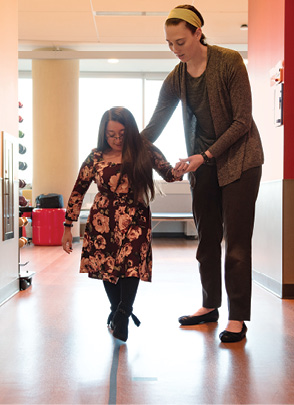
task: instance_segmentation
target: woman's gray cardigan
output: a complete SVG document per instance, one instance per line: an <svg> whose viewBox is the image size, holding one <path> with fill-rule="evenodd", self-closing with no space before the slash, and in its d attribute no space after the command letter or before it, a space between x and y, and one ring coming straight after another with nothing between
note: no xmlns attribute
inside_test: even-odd
<svg viewBox="0 0 294 405"><path fill-rule="evenodd" d="M252 116L252 108L251 91L247 71L241 56L238 52L221 47L208 45L209 49L209 60L206 70L206 77L207 89L212 118L216 136L216 142L208 149L216 159L219 186L224 186L240 178L242 172L248 169L259 166L263 163L263 152L259 133ZM186 64L181 61L167 77L162 86L155 111L147 127L142 131L142 135L147 137L152 143L158 138L174 111L180 99L182 103L183 120L187 150L189 156L194 154L194 145L196 129L196 118L187 103L186 86Z"/></svg>

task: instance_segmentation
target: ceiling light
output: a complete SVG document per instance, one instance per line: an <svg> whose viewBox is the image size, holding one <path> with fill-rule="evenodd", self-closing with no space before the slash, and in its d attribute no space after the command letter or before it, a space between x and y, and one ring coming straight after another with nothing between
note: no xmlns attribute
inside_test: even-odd
<svg viewBox="0 0 294 405"><path fill-rule="evenodd" d="M112 59L108 59L108 63L115 64L119 62L119 59L111 58Z"/></svg>
<svg viewBox="0 0 294 405"><path fill-rule="evenodd" d="M243 24L240 26L240 30L245 30L243 31L248 30L248 25L247 24Z"/></svg>
<svg viewBox="0 0 294 405"><path fill-rule="evenodd" d="M96 11L95 10L94 15L99 16L164 16L168 15L168 11L157 12L147 11Z"/></svg>

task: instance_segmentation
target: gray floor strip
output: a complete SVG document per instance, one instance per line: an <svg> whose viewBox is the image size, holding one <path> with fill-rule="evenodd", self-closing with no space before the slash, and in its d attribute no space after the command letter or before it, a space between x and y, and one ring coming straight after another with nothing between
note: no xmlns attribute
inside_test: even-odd
<svg viewBox="0 0 294 405"><path fill-rule="evenodd" d="M110 374L109 394L109 398L108 405L116 405L117 397L117 376L119 360L119 351L122 344L123 343L121 343L115 339L114 340L114 346L112 362Z"/></svg>

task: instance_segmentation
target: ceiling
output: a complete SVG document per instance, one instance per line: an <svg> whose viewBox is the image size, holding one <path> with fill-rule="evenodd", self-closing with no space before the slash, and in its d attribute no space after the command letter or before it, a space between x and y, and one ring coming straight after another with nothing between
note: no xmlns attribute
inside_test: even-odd
<svg viewBox="0 0 294 405"><path fill-rule="evenodd" d="M125 70L126 65L137 70L136 63L143 64L145 69L155 64L159 70L169 70L177 61L166 45L163 27L166 16L171 9L179 4L186 4L172 0L68 0L19 0L19 57L25 66L25 60L45 58L65 59L76 58L84 60L88 60L87 65L90 71L91 61L100 60L100 70ZM240 26L248 22L248 0L196 0L188 3L192 4L200 10L205 20L203 31L209 43L230 47L239 50L245 57L247 50L247 31L240 30ZM107 63L110 58L120 59L117 65Z"/></svg>

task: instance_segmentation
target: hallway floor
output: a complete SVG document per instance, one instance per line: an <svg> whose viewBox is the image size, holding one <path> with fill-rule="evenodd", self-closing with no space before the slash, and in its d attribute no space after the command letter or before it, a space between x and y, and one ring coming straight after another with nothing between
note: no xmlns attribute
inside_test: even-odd
<svg viewBox="0 0 294 405"><path fill-rule="evenodd" d="M153 239L154 265L152 283L140 283L134 311L143 324L138 328L130 321L129 338L126 344L114 339L106 327L109 304L101 281L87 279L87 275L78 273L81 243L74 244L74 252L69 256L64 253L61 247L43 247L30 245L21 249L21 262L30 261L25 269L35 271L32 286L14 296L0 307L0 404L7 404L240 404L294 404L294 300L282 300L253 283L252 321L247 323L248 329L247 338L240 343L222 344L217 336L226 326L227 316L225 292L219 322L181 328L177 320L179 316L194 312L201 304L201 291L195 257L196 241L181 239Z"/></svg>

